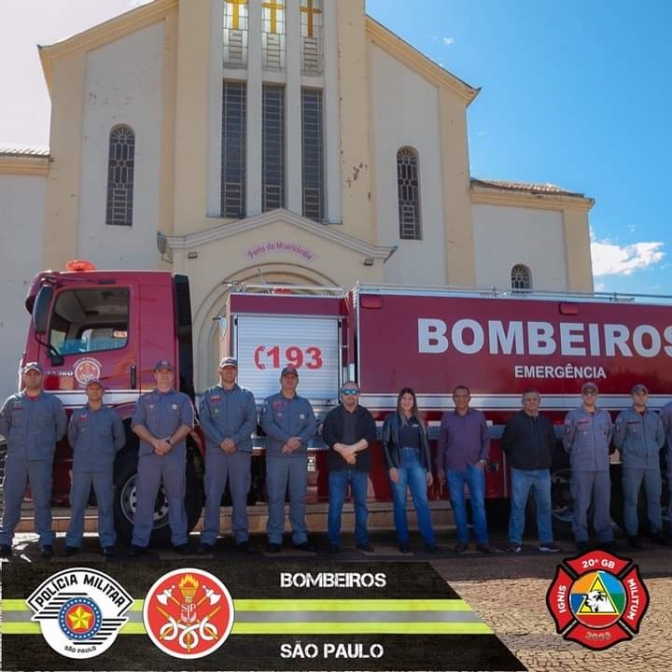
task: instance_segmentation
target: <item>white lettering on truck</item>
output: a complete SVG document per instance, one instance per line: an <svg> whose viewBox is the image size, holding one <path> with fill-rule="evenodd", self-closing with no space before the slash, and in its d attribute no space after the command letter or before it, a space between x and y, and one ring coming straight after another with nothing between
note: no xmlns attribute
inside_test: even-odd
<svg viewBox="0 0 672 672"><path fill-rule="evenodd" d="M418 318L418 348L420 353L441 354L452 348L462 354L477 354L484 349L490 354L544 356L559 354L566 357L613 356L653 358L662 353L672 358L672 325L665 327L662 333L653 325L639 325L632 331L624 324L571 323L565 321L556 326L549 322L535 321L528 322L491 320L484 323L468 318L458 319L451 327L443 320L436 318Z"/></svg>

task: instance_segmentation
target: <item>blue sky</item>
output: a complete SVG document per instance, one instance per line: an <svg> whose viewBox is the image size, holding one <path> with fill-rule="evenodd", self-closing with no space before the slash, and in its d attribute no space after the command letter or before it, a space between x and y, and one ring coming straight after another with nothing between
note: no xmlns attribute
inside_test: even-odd
<svg viewBox="0 0 672 672"><path fill-rule="evenodd" d="M647 293L672 293L669 283L672 248L672 197L667 185L668 163L672 157L672 93L672 56L669 51L672 2L662 0L440 0L367 0L367 10L374 18L461 79L483 90L468 111L471 169L474 177L557 184L597 200L590 216L596 290ZM48 144L49 104L35 45L52 43L140 4L143 0L0 0L0 21L4 27L0 50L0 146Z"/></svg>

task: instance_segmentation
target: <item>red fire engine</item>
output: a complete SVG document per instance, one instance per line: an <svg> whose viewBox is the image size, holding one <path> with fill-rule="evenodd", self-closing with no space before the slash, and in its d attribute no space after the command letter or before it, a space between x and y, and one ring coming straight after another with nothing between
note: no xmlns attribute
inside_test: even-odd
<svg viewBox="0 0 672 672"><path fill-rule="evenodd" d="M451 390L459 383L471 388L473 406L485 411L493 439L487 471L487 498L500 501L508 496L507 467L498 442L507 418L521 408L521 393L530 386L540 390L543 410L554 420L560 437L565 413L579 404L581 382L592 379L600 386L600 405L615 413L630 404L629 391L634 382L644 382L651 392L650 403L656 409L669 401L672 376L672 314L669 307L646 299L586 295L511 293L358 285L350 292L321 288L248 286L231 289L226 317L222 318L221 353L238 357L240 384L252 390L258 403L279 389L280 370L289 363L300 371L299 393L312 401L319 419L338 402L339 386L348 379L358 380L362 390L361 403L370 408L380 427L386 414L394 410L400 387L413 386L429 423L430 439L436 440L441 414L452 408ZM106 403L116 406L127 426L138 394L153 387L152 365L161 357L177 362L180 388L193 396L192 326L188 277L164 272L79 270L43 273L34 279L25 304L33 316L23 361L39 360L45 368L45 388L58 393L68 409L85 403L84 384L92 377L101 377L107 384ZM131 433L115 465L117 523L120 535L128 536L134 511L137 441ZM197 430L190 439L187 507L191 526L196 524L202 505L203 444ZM559 443L553 475L554 522L565 526L572 521L568 461ZM309 447L310 502L327 501L326 447L317 436ZM58 447L55 463L54 502L67 502L71 451L66 441ZM381 447L376 447L369 495L378 502L391 500ZM260 429L256 438L251 502L264 498L264 438ZM614 518L620 519L620 468L615 454L612 469ZM159 494L155 519L157 539L166 533L167 505ZM447 495L435 486L431 498L445 500Z"/></svg>

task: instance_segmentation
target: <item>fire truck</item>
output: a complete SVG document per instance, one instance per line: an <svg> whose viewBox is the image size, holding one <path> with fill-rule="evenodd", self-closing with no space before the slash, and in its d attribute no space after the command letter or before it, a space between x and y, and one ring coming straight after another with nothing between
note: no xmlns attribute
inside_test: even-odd
<svg viewBox="0 0 672 672"><path fill-rule="evenodd" d="M630 404L629 390L636 381L648 385L651 407L658 408L672 399L672 311L659 298L467 290L358 285L348 292L339 288L246 286L230 287L226 315L220 318L220 355L234 355L239 361L239 383L253 391L258 405L279 389L280 370L288 364L299 369L299 393L311 400L319 420L338 403L341 383L355 379L362 389L361 403L372 411L380 429L385 416L395 410L398 391L408 385L415 390L434 445L443 413L453 408L451 390L458 384L471 389L471 405L484 411L493 437L486 472L486 494L493 512L508 510L500 505L509 495L508 469L499 442L507 419L520 410L522 391L533 387L541 393L541 411L553 419L558 438L553 475L553 516L557 527L571 526L570 470L560 440L565 413L580 404L580 387L588 379L600 387L600 405L615 414ZM45 369L45 388L58 394L69 410L85 404L84 386L90 378L102 378L107 386L105 401L119 410L127 428L127 443L115 463L115 512L120 538L129 537L136 501L137 440L130 430L130 420L138 395L154 387L153 366L158 359L173 359L179 374L179 388L194 398L194 366L189 279L161 271L102 271L80 262L64 272L43 272L34 279L25 304L32 317L23 361L40 361ZM189 439L186 500L190 529L196 524L203 504L203 438L197 427ZM327 501L326 447L317 434L309 446L309 503ZM54 503L67 503L72 453L66 440L58 444L54 467ZM381 445L374 445L369 497L373 501L392 501ZM259 427L254 440L253 477L249 503L264 499L264 435ZM161 492L156 500L154 541L167 539L167 504ZM614 520L621 518L620 463L615 452L612 467ZM429 495L436 502L448 499L438 482ZM215 360L209 380L217 378Z"/></svg>

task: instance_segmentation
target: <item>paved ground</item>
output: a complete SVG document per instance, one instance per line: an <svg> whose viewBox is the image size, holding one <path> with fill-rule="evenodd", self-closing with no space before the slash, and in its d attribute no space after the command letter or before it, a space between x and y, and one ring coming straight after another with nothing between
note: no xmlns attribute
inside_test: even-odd
<svg viewBox="0 0 672 672"><path fill-rule="evenodd" d="M572 642L567 642L555 633L554 624L545 604L546 592L563 557L575 554L572 542L563 542L566 553L553 555L540 554L534 545L525 546L522 555L513 556L503 553L493 556L485 556L472 550L461 556L452 552L452 532L444 531L438 536L442 551L436 557L422 552L418 539L412 543L413 553L409 556L398 553L393 533L377 532L373 534L374 553L364 553L357 551L351 538L346 537L343 551L338 557L319 553L319 558L357 561L388 560L429 561L464 599L469 602L483 620L488 623L504 643L531 671L564 670L571 672L656 672L670 669L672 662L672 550L653 546L633 554L623 551L622 555L632 558L638 565L650 594L650 605L639 634L630 642L622 643L604 652L591 652ZM42 562L34 534L19 534L16 541L22 556L13 560ZM86 539L82 555L77 558L86 562L103 562L96 539L92 535ZM230 540L219 545L215 555L223 558L234 552ZM280 557L306 555L285 546ZM264 554L265 539L255 534L253 541ZM317 535L316 539L323 552L326 547L326 538ZM493 543L504 549L505 539L499 534ZM165 551L156 554L164 559L180 557ZM58 536L57 551L62 550L62 535Z"/></svg>

